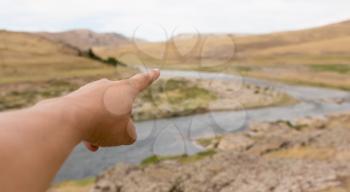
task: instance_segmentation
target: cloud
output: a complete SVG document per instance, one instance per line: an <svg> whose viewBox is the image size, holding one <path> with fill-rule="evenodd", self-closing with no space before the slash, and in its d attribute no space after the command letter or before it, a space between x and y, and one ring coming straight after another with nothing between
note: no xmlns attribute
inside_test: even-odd
<svg viewBox="0 0 350 192"><path fill-rule="evenodd" d="M131 37L137 28L136 34L141 37L156 40L165 38L163 27L168 31L167 37L171 35L175 28L178 33L198 31L202 33L218 32L223 33L227 32L238 33L263 33L275 31L298 29L320 25L350 18L350 1L346 0L252 0L191 0L179 0L175 1L165 0L131 0L125 1L115 0L21 0L2 0L0 4L2 8L0 15L0 28L25 31L60 31L75 28L88 28L99 32L108 31L119 32Z"/></svg>

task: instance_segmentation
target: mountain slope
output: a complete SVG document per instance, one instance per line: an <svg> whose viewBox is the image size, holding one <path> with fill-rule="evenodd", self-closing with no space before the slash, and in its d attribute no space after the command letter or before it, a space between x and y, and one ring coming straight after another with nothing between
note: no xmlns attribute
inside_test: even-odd
<svg viewBox="0 0 350 192"><path fill-rule="evenodd" d="M313 55L315 56L320 55L318 56L325 55L348 55L350 51L350 35L348 36L342 37L323 40L318 41L314 41L283 46L273 47L268 49L262 50L257 52L257 55L261 56L272 55L276 56L291 55Z"/></svg>
<svg viewBox="0 0 350 192"><path fill-rule="evenodd" d="M296 50L298 45L311 44L311 43L328 41L328 50L336 49L339 45L338 41L331 42L331 40L343 38L350 37L350 21L342 22L321 27L305 30L287 32L275 33L265 35L251 36L236 38L236 42L239 52L249 53L263 51L267 49L273 48L275 49L279 47L291 46L295 46ZM349 53L350 50L343 49ZM313 46L309 48L314 48Z"/></svg>
<svg viewBox="0 0 350 192"><path fill-rule="evenodd" d="M1 52L2 56L8 57L12 54L16 55L17 58L12 59L20 59L17 57L22 57L26 55L29 56L39 56L56 54L79 55L79 50L65 45L61 43L56 43L35 35L27 33L16 32L4 31L0 31L1 47Z"/></svg>
<svg viewBox="0 0 350 192"><path fill-rule="evenodd" d="M291 83L330 87L339 89L350 90L350 20L338 23L304 30L274 33L261 35L241 35L221 34L196 36L187 35L186 38L179 38L171 39L167 42L147 43L148 42L139 43L135 46L126 46L118 48L101 48L96 50L96 53L106 58L110 56L120 58L124 63L135 64L142 64L152 67L176 68L212 71L224 71L228 73L231 71L236 74ZM185 50L186 54L179 54L180 50ZM127 57L123 55L132 55Z"/></svg>
<svg viewBox="0 0 350 192"><path fill-rule="evenodd" d="M312 55L321 55L325 56L329 55L342 56L350 54L350 50L348 44L350 36L350 20L330 25L304 30L283 32L260 35L245 35L217 34L196 36L187 35L186 38L175 38L165 42L159 42L155 43L147 42L143 42L139 43L135 46L126 46L119 48L103 48L98 50L99 54L104 57L111 56L119 56L128 53L132 53L140 55L159 56L164 55L165 46L167 48L166 53L167 59L174 60L185 57L194 59L199 58L212 60L226 58L232 54L232 47L234 47L235 59L253 59L256 57L271 57L303 55L305 56ZM184 49L187 54L178 54Z"/></svg>
<svg viewBox="0 0 350 192"><path fill-rule="evenodd" d="M100 46L118 46L129 43L129 39L119 34L115 33L96 33L92 31L83 29L79 29L81 30L73 30L64 32L52 33L45 32L39 33L38 34L49 39L65 43L72 46L79 48L81 50L86 50L93 47Z"/></svg>
<svg viewBox="0 0 350 192"><path fill-rule="evenodd" d="M100 63L80 56L80 51L64 44L55 42L39 36L28 33L0 31L0 84L6 83L25 82L38 81L52 79L70 78L73 77L88 76L109 73L111 73L112 69Z"/></svg>

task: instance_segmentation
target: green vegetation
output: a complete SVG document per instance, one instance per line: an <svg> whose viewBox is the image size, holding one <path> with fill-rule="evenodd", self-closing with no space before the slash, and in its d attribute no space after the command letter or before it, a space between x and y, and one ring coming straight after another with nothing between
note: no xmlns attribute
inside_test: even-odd
<svg viewBox="0 0 350 192"><path fill-rule="evenodd" d="M216 96L210 92L210 91L195 85L191 85L185 80L179 80L171 79L167 81L166 82L164 86L164 92L170 95L170 93L172 97L168 97L168 101L172 104L176 104L175 105L179 103L184 102L189 99L193 99L200 98L204 100L211 100L216 99Z"/></svg>
<svg viewBox="0 0 350 192"><path fill-rule="evenodd" d="M53 186L52 187L53 191L60 191L65 192L88 191L91 186L95 183L95 177L89 177L81 179L65 181L60 183Z"/></svg>
<svg viewBox="0 0 350 192"><path fill-rule="evenodd" d="M200 160L206 157L210 157L217 153L216 152L215 150L206 150L208 151L203 151L198 153L194 155L186 155L186 154L178 156L158 156L154 155L143 160L141 163L142 166L146 166L160 163L160 162L168 160L173 160L182 163L189 163Z"/></svg>
<svg viewBox="0 0 350 192"><path fill-rule="evenodd" d="M138 108L134 112L133 116L135 120L143 120L159 118L182 116L198 113L206 112L210 110L214 110L218 111L223 110L242 110L238 105L229 105L225 102L230 99L235 100L235 98L230 97L229 92L233 90L221 82L219 87L227 87L217 89L209 86L211 82L179 79L162 79L157 82L149 89L142 93L140 99L136 101ZM252 86L247 85L242 88L245 98L241 97L240 103L245 109L249 109L273 106L288 105L297 103L298 101L289 95L279 92L275 95L275 90L264 87ZM222 99L224 102L220 103Z"/></svg>
<svg viewBox="0 0 350 192"><path fill-rule="evenodd" d="M288 126L289 128L294 129L298 131L300 131L304 129L305 128L307 128L307 125L301 124L293 124L292 122L285 120L279 120L274 123L276 124L284 124Z"/></svg>
<svg viewBox="0 0 350 192"><path fill-rule="evenodd" d="M247 66L235 66L235 69L240 72L249 72L253 70L253 67Z"/></svg>
<svg viewBox="0 0 350 192"><path fill-rule="evenodd" d="M95 178L93 177L88 177L83 179L77 180L73 180L68 182L72 184L73 184L77 186L85 186L91 184L95 182Z"/></svg>
<svg viewBox="0 0 350 192"><path fill-rule="evenodd" d="M277 97L276 101L275 101L269 106L279 106L290 105L298 103L299 101L295 98L287 94L283 93L278 97ZM250 108L255 108L260 107L258 106L256 107L252 107Z"/></svg>
<svg viewBox="0 0 350 192"><path fill-rule="evenodd" d="M72 91L80 87L76 84L71 83L67 81L59 80L52 80L43 85L37 85L35 88L31 87L27 89L10 91L6 93L0 97L0 111L9 109L20 108L34 104L40 100L59 96Z"/></svg>
<svg viewBox="0 0 350 192"><path fill-rule="evenodd" d="M87 53L88 58L104 63L115 67L119 66L123 66L125 67L126 65L120 61L113 57L109 57L106 59L104 59L95 54L92 49L89 49Z"/></svg>
<svg viewBox="0 0 350 192"><path fill-rule="evenodd" d="M340 64L317 64L313 65L310 65L310 66L313 70L320 71L333 72L345 74L350 72L350 65Z"/></svg>
<svg viewBox="0 0 350 192"><path fill-rule="evenodd" d="M204 112L208 110L209 104L212 101L216 100L217 98L216 94L206 89L199 86L195 83L187 80L181 79L171 79L165 80L161 79L154 84L150 89L148 89L141 94L140 99L136 102L140 104L140 109L134 111L133 117L137 120L142 120L158 118L169 117L182 116L191 114Z"/></svg>
<svg viewBox="0 0 350 192"><path fill-rule="evenodd" d="M218 137L207 138L203 138L196 140L197 143L203 147L207 147L212 144L216 142L221 140L222 138L222 136L216 136Z"/></svg>
<svg viewBox="0 0 350 192"><path fill-rule="evenodd" d="M201 139L199 139L198 138L197 143L204 147L208 147L213 141L213 138L205 138Z"/></svg>

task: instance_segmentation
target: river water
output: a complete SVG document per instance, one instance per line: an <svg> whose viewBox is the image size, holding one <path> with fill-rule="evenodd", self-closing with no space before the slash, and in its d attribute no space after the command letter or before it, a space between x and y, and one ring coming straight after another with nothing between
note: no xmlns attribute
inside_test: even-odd
<svg viewBox="0 0 350 192"><path fill-rule="evenodd" d="M350 93L348 92L330 89L290 85L263 80L219 73L214 73L191 71L162 70L161 77L180 77L197 78L211 80L224 80L230 83L245 83L254 84L259 86L272 88L286 93L298 99L300 102L295 105L235 111L211 112L183 117L171 118L146 121L136 123L138 136L138 140L133 146L125 146L114 148L104 148L95 153L88 152L82 145L78 145L67 160L55 178L56 182L72 179L77 179L96 175L105 169L118 163L131 163L135 164L152 155L167 155L192 154L202 150L192 142L200 137L208 137L241 130L245 128L250 122L261 121L292 120L299 117L314 116L319 116L335 112L350 111Z"/></svg>

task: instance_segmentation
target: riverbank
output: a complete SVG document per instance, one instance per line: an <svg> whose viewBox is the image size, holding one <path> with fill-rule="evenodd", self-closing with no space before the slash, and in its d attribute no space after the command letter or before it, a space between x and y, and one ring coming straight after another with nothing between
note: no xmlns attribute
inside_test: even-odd
<svg viewBox="0 0 350 192"><path fill-rule="evenodd" d="M159 80L150 88L144 92L136 99L133 110L133 118L137 121L164 118L183 116L212 111L219 111L240 110L276 106L289 105L297 103L297 100L290 96L270 86L260 86L253 84L238 81L214 79L203 79L190 77L184 78L170 78L164 77Z"/></svg>
<svg viewBox="0 0 350 192"><path fill-rule="evenodd" d="M196 161L183 161L167 159L141 166L135 166L119 164L98 176L93 192L110 191L169 191L240 191L244 192L269 191L290 191L294 192L311 191L325 192L346 191L350 190L350 166L348 162L350 158L350 112L340 114L336 114L325 117L303 118L292 121L280 121L269 123L252 124L246 131L238 133L225 135L220 138L212 139L206 147L217 151L217 153Z"/></svg>
<svg viewBox="0 0 350 192"><path fill-rule="evenodd" d="M236 62L229 65L218 66L212 67L198 67L194 66L191 68L183 67L184 70L195 70L209 72L217 72L225 70L233 74L239 74L243 76L279 82L295 85L302 85L319 87L330 88L348 91L350 90L350 84L349 73L350 65L346 64L321 64L317 62L309 64L283 64L282 65L283 61L279 61L282 63L270 64L272 63L261 63L257 64ZM183 69L178 67L175 69Z"/></svg>
<svg viewBox="0 0 350 192"><path fill-rule="evenodd" d="M252 84L244 84L240 82L217 80L213 80L194 78L169 78L165 77L156 82L153 86L142 93L136 100L133 109L133 119L136 121L183 116L211 111L238 110L281 105L286 105L296 103L296 99L270 87L259 86ZM93 77L49 80L42 82L36 82L0 85L0 111L23 108L30 106L44 99L62 96L67 94L77 89L87 83L103 77L97 75ZM124 76L130 76L135 69L119 68L119 73L124 73ZM122 74L110 78L122 78Z"/></svg>

